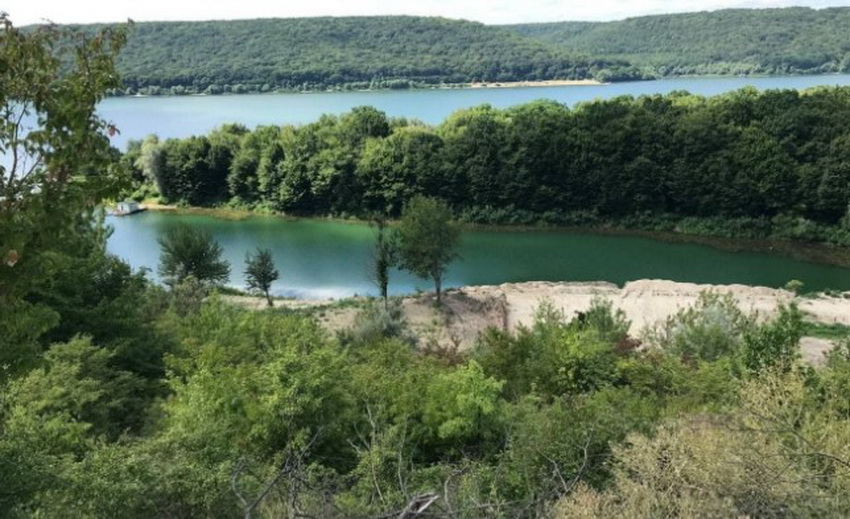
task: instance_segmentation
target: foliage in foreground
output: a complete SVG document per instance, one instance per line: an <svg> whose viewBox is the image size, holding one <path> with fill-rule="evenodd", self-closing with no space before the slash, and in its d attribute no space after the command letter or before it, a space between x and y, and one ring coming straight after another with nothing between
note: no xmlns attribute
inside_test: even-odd
<svg viewBox="0 0 850 519"><path fill-rule="evenodd" d="M50 345L39 366L8 382L3 393L0 465L4 466L0 505L18 515L63 515L146 517L226 516L287 517L301 513L325 517L366 517L402 511L415 498L438 495L431 512L441 516L466 517L571 515L578 509L601 518L612 511L649 517L662 512L698 516L713 510L746 514L794 505L801 515L842 510L847 504L840 467L850 431L847 406L840 394L850 383L850 362L839 351L821 372L802 367L784 348L766 348L751 337L767 337L781 344L797 342L800 325L791 307L765 323L745 316L718 296L706 295L697 307L681 311L645 346L628 337L629 323L605 301L596 301L589 310L571 321L549 304L542 304L532 326L510 333L491 329L473 350L452 357L414 350L396 308L376 304L359 319L358 329L335 340L310 319L279 310L247 311L210 299L191 313L169 304L170 296L151 286L141 297L155 311L148 319L162 345L158 384L114 363L114 353L88 338L71 338ZM722 466L727 456L752 464L771 453L788 456L757 467ZM685 500L664 481L681 478L691 492ZM796 485L774 482L786 460ZM651 491L659 494L650 504L638 499ZM661 465L650 461L661 456L670 460Z"/></svg>

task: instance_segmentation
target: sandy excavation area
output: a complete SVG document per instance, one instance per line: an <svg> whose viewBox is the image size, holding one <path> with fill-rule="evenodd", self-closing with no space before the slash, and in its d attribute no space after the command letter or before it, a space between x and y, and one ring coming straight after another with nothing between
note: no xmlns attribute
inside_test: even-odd
<svg viewBox="0 0 850 519"><path fill-rule="evenodd" d="M545 299L569 318L587 309L595 297L609 299L615 308L623 310L632 323L631 334L637 336L646 327L655 325L682 309L693 305L704 290L731 294L744 312L756 312L763 318L774 314L779 304L795 300L795 294L786 290L740 285L709 285L657 280L640 280L627 283L622 289L612 283L527 282L487 286L472 286L446 291L442 310L433 307L433 295L429 294L404 298L402 304L412 331L419 337L421 347L434 346L464 349L472 346L480 333L490 327L511 331L522 325L531 325L536 307ZM850 293L843 297L796 298L797 304L810 320L830 324L836 323L850 326ZM335 305L332 300L300 301L279 301L278 305L300 308L314 308L316 317L329 329L335 331L352 326L359 309L357 305ZM803 357L817 363L832 345L829 341L815 338L806 338L802 341ZM248 306L262 308L264 304L257 298L229 297L232 301Z"/></svg>

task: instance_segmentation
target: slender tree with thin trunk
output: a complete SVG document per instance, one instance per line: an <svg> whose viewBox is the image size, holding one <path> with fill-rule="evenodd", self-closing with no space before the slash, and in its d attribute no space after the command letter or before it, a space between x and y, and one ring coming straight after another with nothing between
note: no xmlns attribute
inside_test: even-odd
<svg viewBox="0 0 850 519"><path fill-rule="evenodd" d="M267 249L262 249L258 248L255 254L246 253L246 268L244 272L246 280L249 290L262 293L266 298L269 307L273 307L273 301L270 295L270 289L273 282L279 278L279 273L274 264L271 251Z"/></svg>
<svg viewBox="0 0 850 519"><path fill-rule="evenodd" d="M381 298L383 299L385 308L387 307L389 278L390 269L396 266L398 262L397 257L397 246L395 235L389 232L386 220L383 216L379 216L372 219L372 224L376 230L373 252L372 274L373 280L379 290Z"/></svg>

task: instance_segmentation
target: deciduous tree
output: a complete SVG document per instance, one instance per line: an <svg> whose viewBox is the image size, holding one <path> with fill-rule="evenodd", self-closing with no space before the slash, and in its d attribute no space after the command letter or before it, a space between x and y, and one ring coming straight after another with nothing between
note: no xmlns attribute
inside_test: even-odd
<svg viewBox="0 0 850 519"><path fill-rule="evenodd" d="M259 292L265 295L269 307L273 307L273 301L270 295L270 289L273 282L279 278L279 272L276 268L270 250L257 248L256 254L246 253L246 267L244 272L247 285L250 290Z"/></svg>
<svg viewBox="0 0 850 519"><path fill-rule="evenodd" d="M221 258L223 248L209 233L186 225L180 225L171 229L163 236L158 239L161 249L159 273L169 285L174 286L191 276L202 282L218 285L228 282L230 271L230 266L228 262Z"/></svg>
<svg viewBox="0 0 850 519"><path fill-rule="evenodd" d="M460 229L452 220L452 213L446 204L436 199L420 196L412 199L404 210L398 232L400 260L403 267L421 278L429 278L434 281L437 301L440 305L443 276L450 263L459 257L457 250L460 238Z"/></svg>
<svg viewBox="0 0 850 519"><path fill-rule="evenodd" d="M56 271L56 261L78 252L80 240L98 230L92 217L104 199L113 196L126 185L129 176L116 159L118 152L110 146L109 138L118 130L97 115L95 109L108 90L120 85L115 69L115 60L127 37L123 29L107 28L93 35L48 25L24 31L15 28L6 13L0 12L0 366L0 380L21 371L32 362L39 351L38 337L59 322L59 318L50 307L25 300L34 287L47 281Z"/></svg>

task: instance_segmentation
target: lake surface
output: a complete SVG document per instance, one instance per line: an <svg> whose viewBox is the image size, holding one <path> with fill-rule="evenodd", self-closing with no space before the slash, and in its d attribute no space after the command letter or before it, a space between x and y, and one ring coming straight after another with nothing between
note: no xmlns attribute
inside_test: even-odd
<svg viewBox="0 0 850 519"><path fill-rule="evenodd" d="M452 265L446 277L446 287L529 281L610 281L621 285L630 280L649 278L719 284L738 283L779 287L792 279L802 280L809 291L830 288L850 290L850 269L806 262L764 253L730 252L703 245L663 242L641 237L598 235L587 233L544 231L475 231L464 233L460 252L464 259ZM127 217L110 217L107 222L116 229L108 244L108 249L134 266L151 268L155 279L159 255L158 237L174 226L184 223L209 231L224 247L224 256L232 264L230 285L244 289L244 262L246 253L260 247L271 249L282 278L272 288L276 295L315 298L377 293L368 276L373 232L367 225L315 220L291 220L260 216L241 221L230 221L203 216L171 214L150 211ZM404 273L395 272L391 277L390 292L397 294L433 289L430 282L414 278Z"/></svg>
<svg viewBox="0 0 850 519"><path fill-rule="evenodd" d="M487 103L501 109L543 98L555 100L571 106L583 101L629 95L655 94L683 90L702 95L714 95L750 86L762 89L776 89L785 88L802 89L820 85L850 85L850 75L820 75L815 76L692 78L678 78L653 81L615 83L606 85L509 88L449 89L392 91L214 96L146 97L109 98L100 104L99 111L101 116L117 125L121 133L113 139L114 145L123 149L129 139L141 139L150 133L165 138L204 134L225 123L238 122L250 127L262 124L301 124L315 121L323 114L341 114L357 106L372 105L392 116L401 116L418 119L430 124L438 124L450 114L460 109Z"/></svg>
<svg viewBox="0 0 850 519"><path fill-rule="evenodd" d="M322 113L341 114L356 106L372 105L392 116L405 116L436 125L456 110L486 103L503 108L547 97L571 106L588 100L686 90L701 95L716 95L750 85L760 89L807 88L819 85L850 85L850 75L747 78L688 78L591 86L580 86L292 94L127 98L109 98L99 106L100 115L116 124L122 133L114 139L115 146L124 147L128 139L140 139L152 132L164 138L203 134L224 123L237 122L253 127L260 124L299 124L315 121ZM555 281L611 281L619 284L640 278L657 278L706 283L739 283L780 287L793 278L803 281L808 289L850 289L850 269L809 263L762 253L733 253L701 245L660 242L645 238L560 232L502 232L466 232L461 251L464 260L453 265L447 275L446 286L546 280ZM151 268L155 279L159 255L158 237L171 227L183 222L209 230L224 247L225 255L232 265L231 285L244 288L244 255L258 246L272 249L283 278L274 287L275 294L302 297L336 297L377 292L368 279L372 230L364 225L312 220L289 221L271 217L259 217L237 222L204 217L148 212L130 217L109 219L116 231L109 241L109 250L127 260L132 266ZM396 272L391 282L392 293L409 293L418 289L431 290L430 283Z"/></svg>

